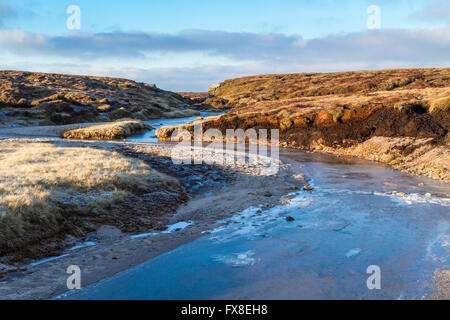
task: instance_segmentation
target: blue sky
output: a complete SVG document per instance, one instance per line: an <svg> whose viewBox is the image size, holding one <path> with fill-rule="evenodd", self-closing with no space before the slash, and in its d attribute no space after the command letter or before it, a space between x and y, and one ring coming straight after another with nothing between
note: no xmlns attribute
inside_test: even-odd
<svg viewBox="0 0 450 320"><path fill-rule="evenodd" d="M450 67L450 0L380 0L376 1L288 0L229 0L225 1L207 0L188 1L184 0L160 1L130 0L126 1L86 0L0 0L0 69L8 69L113 76L118 76L156 84L163 89L183 91L204 91L210 84L230 78L251 74L287 72L320 72L401 67ZM69 5L77 5L81 11L81 30L68 30L66 24L68 17L66 10ZM381 30L368 30L366 22L370 15L366 10L371 4L381 8Z"/></svg>

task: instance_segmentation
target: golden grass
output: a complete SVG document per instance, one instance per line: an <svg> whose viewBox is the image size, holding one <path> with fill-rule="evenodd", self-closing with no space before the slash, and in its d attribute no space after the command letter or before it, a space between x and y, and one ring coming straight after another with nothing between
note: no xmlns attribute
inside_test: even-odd
<svg viewBox="0 0 450 320"><path fill-rule="evenodd" d="M8 117L9 122L26 121L31 125L35 125L41 121L50 121L54 124L61 125L73 123L100 122L128 117L133 119L146 120L161 118L172 116L172 112L176 112L177 117L188 116L192 113L192 102L175 93L159 89L154 85L139 83L130 80L117 78L84 76L61 74L38 73L15 71L0 71L0 105L10 106L20 110L24 116L12 115ZM77 105L82 112L76 112L72 105ZM114 106L123 106L118 109Z"/></svg>
<svg viewBox="0 0 450 320"><path fill-rule="evenodd" d="M277 100L313 96L318 96L340 94L370 93L372 92L399 89L416 89L446 87L450 84L449 80L450 68L431 68L429 69L400 69L352 72L327 73L276 74L251 76L223 81L214 93L216 96L224 98L231 102L242 99L258 99Z"/></svg>
<svg viewBox="0 0 450 320"><path fill-rule="evenodd" d="M430 99L430 106L429 110L431 113L438 112L448 112L450 109L450 90L446 90L440 94Z"/></svg>
<svg viewBox="0 0 450 320"><path fill-rule="evenodd" d="M67 139L90 140L111 140L124 139L131 136L138 134L142 131L152 129L147 125L142 122L143 121L130 119L131 120L121 120L111 123L86 127L77 129L73 129L62 132L61 136Z"/></svg>
<svg viewBox="0 0 450 320"><path fill-rule="evenodd" d="M449 112L449 102L448 89L450 85L450 68L434 68L432 69L407 69L328 73L279 74L251 76L223 81L214 93L217 99L227 100L226 106L232 108L236 114L246 117L268 115L280 118L283 111L288 110L291 114L290 119L295 118L319 109L329 109L336 123L340 116L339 108L343 106L350 108L358 108L375 104L400 108L405 104L421 105L433 112L440 111Z"/></svg>
<svg viewBox="0 0 450 320"><path fill-rule="evenodd" d="M57 147L51 144L22 142L6 140L0 142L0 255L63 232L67 219L76 218L77 214L85 216L92 215L107 215L109 206L133 194L137 195L164 188L171 178L155 171L142 161L125 157L118 153L90 148L68 147Z"/></svg>

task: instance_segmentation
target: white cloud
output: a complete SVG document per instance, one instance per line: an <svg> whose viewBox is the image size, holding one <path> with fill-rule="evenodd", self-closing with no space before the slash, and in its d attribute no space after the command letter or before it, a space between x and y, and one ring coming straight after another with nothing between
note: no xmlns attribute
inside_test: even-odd
<svg viewBox="0 0 450 320"><path fill-rule="evenodd" d="M229 78L250 74L296 72L320 72L405 67L450 67L450 26L442 26L425 29L407 30L390 30L386 29L330 36L305 40L300 35L287 35L271 33L239 33L216 31L186 31L176 34L146 33L127 33L119 32L94 34L84 33L55 37L15 30L0 30L0 59L0 68L115 76L125 77L147 82L153 82L165 89L178 90L205 90L210 84ZM169 65L160 64L157 57L164 55L175 57ZM182 58L189 55L189 59ZM194 64L188 65L191 60Z"/></svg>

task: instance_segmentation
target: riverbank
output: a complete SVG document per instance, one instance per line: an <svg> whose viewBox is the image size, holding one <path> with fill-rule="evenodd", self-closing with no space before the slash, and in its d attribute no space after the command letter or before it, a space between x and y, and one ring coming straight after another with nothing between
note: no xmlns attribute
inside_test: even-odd
<svg viewBox="0 0 450 320"><path fill-rule="evenodd" d="M112 122L90 123L83 123L67 125L18 127L8 128L0 128L0 136L9 137L43 137L52 138L50 137L60 138L82 140L115 140L124 139L152 129L152 127L144 123L140 120L128 119L121 119Z"/></svg>
<svg viewBox="0 0 450 320"><path fill-rule="evenodd" d="M227 80L210 88L209 95L203 103L231 110L217 119L207 119L202 122L203 130L213 129L220 130L225 137L227 129L256 129L278 129L280 146L302 150L326 152L338 155L349 155L371 160L387 163L396 169L410 174L421 175L449 183L450 178L450 96L449 68L430 68L426 69L400 69L330 73L277 74L250 76ZM175 128L161 128L158 132L159 139L168 139ZM193 131L192 126L184 126L184 128Z"/></svg>
<svg viewBox="0 0 450 320"><path fill-rule="evenodd" d="M58 254L70 243L69 238L76 239L94 231L104 224L109 224L129 232L138 232L156 225L159 217L177 209L187 198L184 188L176 178L159 172L143 161L135 158L128 157L111 148L105 148L100 145L96 148L78 143L54 142L50 140L26 139L0 139L0 160L2 164L0 171L0 263L14 263Z"/></svg>
<svg viewBox="0 0 450 320"><path fill-rule="evenodd" d="M397 137L375 136L363 142L354 144L350 146L337 145L331 146L323 143L322 138L307 145L303 145L296 142L296 134L291 134L287 140L282 138L280 142L280 147L323 153L328 153L340 156L350 156L357 157L362 159L386 163L394 169L413 175L424 176L450 184L450 143L447 137L445 141L433 138ZM218 129L224 132L225 136L226 127L222 123L227 121L227 115L211 117L197 121L196 123L204 132L209 129ZM172 133L176 130L186 130L194 134L194 123L177 126L167 126L159 128L156 132L157 137L162 141L171 141L172 137ZM246 125L242 125L243 130L254 129ZM237 125L232 123L228 127L233 128ZM203 140L204 144L212 141ZM265 124L270 127L270 123Z"/></svg>
<svg viewBox="0 0 450 320"><path fill-rule="evenodd" d="M291 165L292 173L303 173L311 179L310 183L314 188L313 192L296 192L288 204L259 212L260 207L251 207L225 220L223 225L209 230L202 237L83 290L59 297L63 299L220 299L388 299L445 299L445 278L441 281L440 271L448 269L449 199L449 186L428 179L410 176L369 161L331 155L290 150L281 150L280 154L282 161ZM369 275L365 272L370 264L381 267L382 285L381 290L369 290L366 285ZM436 273L440 278L433 282Z"/></svg>
<svg viewBox="0 0 450 320"><path fill-rule="evenodd" d="M4 299L44 299L51 298L65 291L67 277L66 270L69 265L78 265L82 270L84 287L141 263L200 237L204 231L218 226L216 221L226 218L251 206L261 205L261 211L267 210L279 203L283 203L284 196L300 189L307 182L300 176L294 177L288 166L281 164L277 175L269 176L260 173L268 163L223 165L174 165L170 157L172 147L167 145L145 145L111 142L81 142L46 139L12 139L22 144L31 143L44 143L60 148L90 148L119 153L131 159L137 159L157 170L180 181L190 200L175 210L158 217L154 228L147 228L136 235L120 228L120 224L113 226L108 224L81 238L67 237L58 255L63 256L58 259L40 264L35 261L0 266L1 278L0 297Z"/></svg>
<svg viewBox="0 0 450 320"><path fill-rule="evenodd" d="M439 142L432 138L396 137L373 137L368 140L350 147L335 147L319 146L313 151L326 152L338 155L349 156L354 156L363 159L385 163L394 169L413 175L430 177L435 180L450 183L450 144L443 141Z"/></svg>

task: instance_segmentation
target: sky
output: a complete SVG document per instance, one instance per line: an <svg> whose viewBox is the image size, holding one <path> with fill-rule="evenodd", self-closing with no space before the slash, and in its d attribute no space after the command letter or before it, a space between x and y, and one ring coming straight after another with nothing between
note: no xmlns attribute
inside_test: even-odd
<svg viewBox="0 0 450 320"><path fill-rule="evenodd" d="M250 0L166 0L116 0L0 0L0 69L122 77L142 82L153 83L163 89L177 91L205 91L209 85L240 76L271 73L326 72L413 67L450 67L450 0Z"/></svg>

